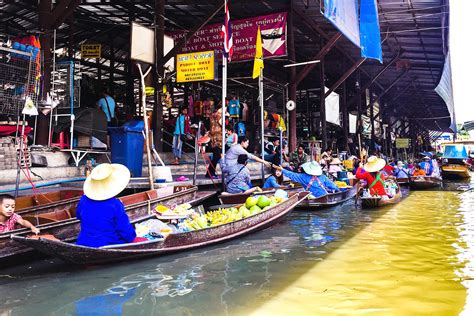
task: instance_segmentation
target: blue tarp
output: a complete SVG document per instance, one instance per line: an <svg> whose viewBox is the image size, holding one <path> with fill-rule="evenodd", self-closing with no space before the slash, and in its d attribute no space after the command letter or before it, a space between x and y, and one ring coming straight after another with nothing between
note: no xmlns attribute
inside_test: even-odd
<svg viewBox="0 0 474 316"><path fill-rule="evenodd" d="M361 53L362 57L364 57L378 60L381 64L383 62L382 57L382 53L380 31L378 16L377 1L375 0L361 0L360 5L360 41Z"/></svg>
<svg viewBox="0 0 474 316"><path fill-rule="evenodd" d="M467 159L468 157L466 146L462 145L446 145L445 148L444 153L442 158L451 159Z"/></svg>
<svg viewBox="0 0 474 316"><path fill-rule="evenodd" d="M360 36L358 20L358 0L324 0L324 10L322 13L332 24L352 42L357 46L360 47Z"/></svg>

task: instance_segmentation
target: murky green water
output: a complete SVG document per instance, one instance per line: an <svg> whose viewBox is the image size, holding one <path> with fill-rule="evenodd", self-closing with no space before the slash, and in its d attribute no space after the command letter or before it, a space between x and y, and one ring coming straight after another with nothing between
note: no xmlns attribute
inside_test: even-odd
<svg viewBox="0 0 474 316"><path fill-rule="evenodd" d="M46 260L14 270L3 271L0 280L0 315L121 315L280 315L359 314L413 315L426 314L456 315L462 313L473 316L474 244L474 192L463 193L426 191L412 192L400 205L375 211L358 210L349 204L318 213L294 212L284 222L269 229L235 241L187 253L112 266L86 269L77 269L54 261Z"/></svg>

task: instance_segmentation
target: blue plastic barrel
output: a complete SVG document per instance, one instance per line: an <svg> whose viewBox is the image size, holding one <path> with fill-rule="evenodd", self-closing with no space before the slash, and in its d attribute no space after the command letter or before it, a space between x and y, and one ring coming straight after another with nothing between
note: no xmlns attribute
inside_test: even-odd
<svg viewBox="0 0 474 316"><path fill-rule="evenodd" d="M350 185L350 182L346 171L338 171L337 174L337 181L342 181L349 185Z"/></svg>
<svg viewBox="0 0 474 316"><path fill-rule="evenodd" d="M119 127L109 127L108 130L110 135L111 147L111 159L112 163L119 163L125 165L130 171L133 177L141 177L142 173L143 154L144 142L142 131L144 131L144 121L130 121Z"/></svg>

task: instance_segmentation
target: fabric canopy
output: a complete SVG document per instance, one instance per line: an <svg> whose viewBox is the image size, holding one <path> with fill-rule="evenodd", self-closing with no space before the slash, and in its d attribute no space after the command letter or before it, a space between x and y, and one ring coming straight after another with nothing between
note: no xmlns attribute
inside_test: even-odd
<svg viewBox="0 0 474 316"><path fill-rule="evenodd" d="M102 110L98 109L88 108L79 108L74 111L75 118L74 123L74 131L86 135L93 136L98 139L103 143L107 143L107 119L105 114ZM58 119L58 124L54 128L54 132L60 132L69 129L71 125L70 117L66 116L59 116Z"/></svg>

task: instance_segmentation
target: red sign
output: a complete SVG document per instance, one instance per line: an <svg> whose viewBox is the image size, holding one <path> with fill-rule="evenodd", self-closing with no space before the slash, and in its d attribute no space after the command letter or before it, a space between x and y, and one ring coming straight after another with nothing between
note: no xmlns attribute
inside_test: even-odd
<svg viewBox="0 0 474 316"><path fill-rule="evenodd" d="M234 51L232 61L240 61L253 60L255 53L255 44L258 26L261 28L263 52L264 58L269 58L282 56L286 56L287 52L286 40L287 38L287 12L282 12L268 15L237 20L231 20ZM204 27L188 40L185 46L181 49L180 53L186 53L210 50L217 50L221 56L223 48L223 39L221 35L222 24L214 24ZM175 43L185 36L186 31L178 31L169 34L175 41Z"/></svg>

